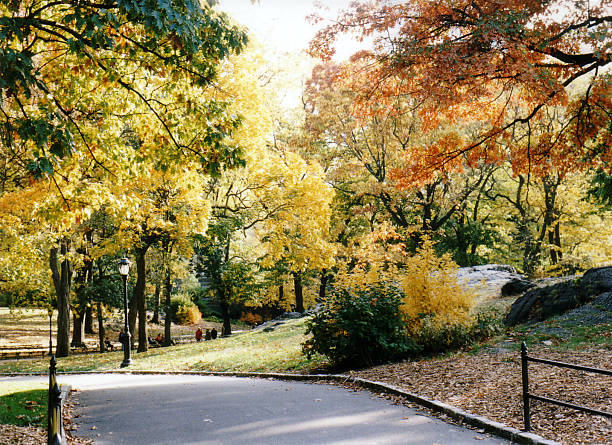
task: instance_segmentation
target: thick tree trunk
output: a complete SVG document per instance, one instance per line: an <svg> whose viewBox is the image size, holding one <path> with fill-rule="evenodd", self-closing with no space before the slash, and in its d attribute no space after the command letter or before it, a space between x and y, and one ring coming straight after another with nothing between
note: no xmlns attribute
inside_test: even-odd
<svg viewBox="0 0 612 445"><path fill-rule="evenodd" d="M49 262L54 286L57 298L57 305L58 311L57 324L56 357L65 357L69 355L70 351L70 295L72 279L72 267L70 262L66 257L69 250L69 241L65 239L60 242L60 248L55 247L50 250ZM60 265L58 254L61 254L63 259Z"/></svg>
<svg viewBox="0 0 612 445"><path fill-rule="evenodd" d="M104 342L105 338L105 331L103 313L102 305L100 301L96 301L96 310L98 326L99 349L101 353L106 352L106 347Z"/></svg>
<svg viewBox="0 0 612 445"><path fill-rule="evenodd" d="M295 304L295 311L302 313L305 311L304 304L303 294L302 277L300 272L293 272L294 281L295 299L296 303Z"/></svg>
<svg viewBox="0 0 612 445"><path fill-rule="evenodd" d="M84 330L85 334L95 334L95 332L93 328L93 309L90 305L86 308L84 322L85 323Z"/></svg>
<svg viewBox="0 0 612 445"><path fill-rule="evenodd" d="M76 347L80 347L83 345L84 333L84 313L81 309L81 311L73 310L73 328L71 346Z"/></svg>
<svg viewBox="0 0 612 445"><path fill-rule="evenodd" d="M284 287L282 283L280 286L279 284L278 301L278 305L281 309L283 307L284 299Z"/></svg>
<svg viewBox="0 0 612 445"><path fill-rule="evenodd" d="M148 350L147 329L145 287L146 283L146 248L136 250L137 280L133 297L136 302L138 313L138 352L144 352Z"/></svg>
<svg viewBox="0 0 612 445"><path fill-rule="evenodd" d="M158 281L155 285L154 304L154 310L153 317L151 321L152 323L159 324L160 322L159 313L160 315L160 299L161 289L160 284Z"/></svg>
<svg viewBox="0 0 612 445"><path fill-rule="evenodd" d="M136 323L138 312L136 299L132 297L132 298L128 303L128 323L130 334L131 344L131 348L134 348L135 341Z"/></svg>
<svg viewBox="0 0 612 445"><path fill-rule="evenodd" d="M557 224L555 225L554 238L554 243L557 248L558 248L557 255L557 261L561 261L563 257L561 249L560 232L560 225L557 221Z"/></svg>

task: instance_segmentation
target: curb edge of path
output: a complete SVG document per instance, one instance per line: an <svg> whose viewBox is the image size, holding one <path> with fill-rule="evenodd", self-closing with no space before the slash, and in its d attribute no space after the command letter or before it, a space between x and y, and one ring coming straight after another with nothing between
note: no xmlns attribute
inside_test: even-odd
<svg viewBox="0 0 612 445"><path fill-rule="evenodd" d="M562 445L558 442L549 440L535 434L521 431L516 428L491 420L483 416L474 415L461 409L437 400L429 399L403 390L395 386L380 382L339 374L294 374L272 373L242 372L187 371L172 371L132 370L115 370L113 371L92 371L60 372L56 374L116 374L153 375L194 375L240 377L262 378L282 380L303 381L330 381L342 383L353 383L367 389L403 397L409 401L447 416L470 426L482 429L499 437L518 443L526 445ZM15 373L7 374L0 372L0 376L21 376L48 375L39 373Z"/></svg>

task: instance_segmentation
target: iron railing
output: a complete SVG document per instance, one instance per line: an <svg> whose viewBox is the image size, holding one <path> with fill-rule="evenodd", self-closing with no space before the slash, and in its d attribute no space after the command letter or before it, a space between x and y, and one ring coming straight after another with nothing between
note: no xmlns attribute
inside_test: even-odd
<svg viewBox="0 0 612 445"><path fill-rule="evenodd" d="M56 375L56 359L53 355L50 362L48 402L48 434L47 441L48 445L67 445L66 437L63 424L62 415L62 409L65 397L57 382Z"/></svg>
<svg viewBox="0 0 612 445"><path fill-rule="evenodd" d="M530 361L560 367L612 376L612 371L604 369L592 368L584 366L566 363L528 356L525 342L521 343L521 354L523 401L524 427L524 431L530 431L530 400L537 400L585 412L594 415L598 415L612 418L612 413L598 410L554 399L532 394L529 391L528 362Z"/></svg>

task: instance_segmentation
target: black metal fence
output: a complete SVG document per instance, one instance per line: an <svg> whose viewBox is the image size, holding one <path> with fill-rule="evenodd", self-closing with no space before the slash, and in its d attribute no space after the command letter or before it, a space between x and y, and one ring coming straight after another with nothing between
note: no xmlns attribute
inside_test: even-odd
<svg viewBox="0 0 612 445"><path fill-rule="evenodd" d="M67 445L66 437L63 424L62 415L62 409L65 398L64 393L60 388L56 379L56 359L53 355L50 363L49 382L48 405L48 445Z"/></svg>
<svg viewBox="0 0 612 445"><path fill-rule="evenodd" d="M612 413L602 411L554 399L532 394L529 391L528 362L530 361L560 367L612 376L612 370L593 368L572 364L528 356L525 342L522 342L521 349L522 380L523 392L524 431L530 431L530 400L537 400L585 412L590 414L604 416L612 419Z"/></svg>

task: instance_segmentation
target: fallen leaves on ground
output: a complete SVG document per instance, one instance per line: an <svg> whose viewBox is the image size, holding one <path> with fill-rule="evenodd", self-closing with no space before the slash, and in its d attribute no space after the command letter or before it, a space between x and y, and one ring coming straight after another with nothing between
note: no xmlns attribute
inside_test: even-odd
<svg viewBox="0 0 612 445"><path fill-rule="evenodd" d="M29 426L25 427L12 425L4 425L0 424L0 445L39 445L47 442L47 430L44 428ZM69 445L88 445L94 443L89 439L72 436L72 432L75 428L73 427L74 411L74 404L69 401L64 404L63 415L63 420L67 441Z"/></svg>
<svg viewBox="0 0 612 445"><path fill-rule="evenodd" d="M386 383L399 387L408 392L447 403L465 410L519 429L523 429L523 412L520 356L518 352L500 352L476 355L456 354L451 357L384 365L364 370L351 372L353 376ZM610 377L530 362L529 367L530 393L585 406L603 411L609 411L612 404ZM601 416L593 416L577 411L538 401L531 401L531 425L533 433L566 444L612 444L612 421ZM562 352L552 352L546 349L535 349L530 352L530 356L606 369L612 369L612 349L602 349Z"/></svg>

